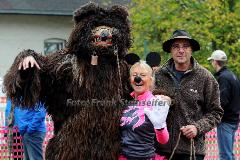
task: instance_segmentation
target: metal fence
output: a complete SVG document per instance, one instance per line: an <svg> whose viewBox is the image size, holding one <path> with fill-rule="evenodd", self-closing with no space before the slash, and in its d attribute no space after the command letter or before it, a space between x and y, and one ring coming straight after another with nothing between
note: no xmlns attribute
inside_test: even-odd
<svg viewBox="0 0 240 160"><path fill-rule="evenodd" d="M21 136L14 134L17 136L14 136L14 141L12 150L12 154L9 154L8 145L8 137L5 136L8 131L7 127L4 127L4 112L0 110L0 160L5 160L9 159L9 157L13 159L19 159L19 160L23 159L23 147L21 141ZM206 134L206 142L205 140L206 148L206 153L205 160L218 160L219 158L218 153L218 149L216 137L216 129L212 130ZM44 153L49 139L53 136L53 125L50 117L48 116L47 115L46 120L47 132L43 146ZM236 160L240 160L240 126L238 130L237 130L235 138L234 151L236 158ZM17 128L14 128L14 133L17 133Z"/></svg>
<svg viewBox="0 0 240 160"><path fill-rule="evenodd" d="M7 136L8 128L4 126L4 120L5 120L4 116L4 112L1 112L0 110L0 125L1 123L0 132L0 160L9 160L9 158L14 159L22 160L24 157L23 146L21 140L22 139L20 135L18 134L18 130L15 126L13 129L13 142L11 152L12 150L11 154L9 153L8 138ZM45 139L43 145L43 151L45 152L46 147L49 140L53 135L53 129L54 131L53 124L50 117L48 116L47 115L45 123L46 122L47 131Z"/></svg>

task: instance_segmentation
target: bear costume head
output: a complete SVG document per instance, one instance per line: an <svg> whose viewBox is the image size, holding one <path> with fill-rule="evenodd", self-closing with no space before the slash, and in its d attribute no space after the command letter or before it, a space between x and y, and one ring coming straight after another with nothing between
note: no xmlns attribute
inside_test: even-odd
<svg viewBox="0 0 240 160"><path fill-rule="evenodd" d="M96 55L99 56L99 60L100 62L104 57L111 58L117 57L114 54L118 53L119 58L122 59L126 55L127 49L129 49L132 41L130 37L130 23L128 19L128 13L125 7L117 5L107 8L103 8L94 3L90 2L75 11L73 16L75 24L74 23L74 28L70 36L69 41L67 46L69 53L74 54L82 59L90 61L92 55Z"/></svg>

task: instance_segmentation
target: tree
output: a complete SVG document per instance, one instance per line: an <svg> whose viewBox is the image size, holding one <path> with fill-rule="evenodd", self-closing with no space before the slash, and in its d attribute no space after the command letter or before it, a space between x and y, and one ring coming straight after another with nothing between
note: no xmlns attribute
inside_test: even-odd
<svg viewBox="0 0 240 160"><path fill-rule="evenodd" d="M195 53L194 56L200 64L211 70L210 64L206 60L216 48L223 50L227 53L229 59L228 66L240 76L240 54L239 56L240 48L240 2L231 0L226 1L224 0L178 0L174 1L170 0L132 0L132 3L130 7L130 16L133 24L132 31L133 29L134 44L131 52L137 53L144 58L144 43L147 44L148 49L152 51L159 51L163 58L163 63L171 56L168 54L163 52L162 47L162 43L169 38L174 30L179 29L185 29L190 33L192 37L199 41L201 46L201 50Z"/></svg>

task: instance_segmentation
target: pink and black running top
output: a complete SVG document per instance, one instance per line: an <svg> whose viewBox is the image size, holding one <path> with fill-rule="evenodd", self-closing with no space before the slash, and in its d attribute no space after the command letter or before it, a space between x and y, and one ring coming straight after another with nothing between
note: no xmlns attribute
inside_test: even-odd
<svg viewBox="0 0 240 160"><path fill-rule="evenodd" d="M152 108L152 106L146 104L150 104L152 103L147 101L151 101L154 99L154 95L149 91L148 91L143 94L138 96L136 100L138 101L135 105L131 105L127 106L123 113L121 120L120 127L121 125L121 154L129 160L132 159L136 159L134 160L141 159L150 159L154 157L155 157L154 139L155 137L156 136L159 143L165 143L167 142L169 137L168 133L167 128L165 128L159 131L154 129L153 125L149 119L144 113L144 109L145 107ZM130 94L134 97L134 93Z"/></svg>

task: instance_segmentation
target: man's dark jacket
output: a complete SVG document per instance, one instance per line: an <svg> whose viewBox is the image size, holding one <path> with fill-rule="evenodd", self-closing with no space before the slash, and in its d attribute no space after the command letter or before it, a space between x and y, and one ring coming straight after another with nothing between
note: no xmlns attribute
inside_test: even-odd
<svg viewBox="0 0 240 160"><path fill-rule="evenodd" d="M232 123L234 124L239 122L240 101L240 84L239 80L236 75L232 72L225 66L224 66L216 73L215 74L217 80L219 84L220 93L220 97L221 105L224 110L224 114L222 120L222 122Z"/></svg>
<svg viewBox="0 0 240 160"><path fill-rule="evenodd" d="M216 80L210 72L198 64L196 60L192 57L191 59L192 67L185 72L181 80L178 81L174 72L174 64L173 59L170 59L166 65L156 72L156 90L161 90L166 95L172 97L173 103L170 108L167 119L167 125L169 133L169 142L166 144L157 146L157 151L161 153L168 154L172 153L173 149L177 142L181 127L187 125L195 125L198 131L198 135L194 138L195 150L197 155L205 155L205 133L217 126L221 119L223 114L223 110L220 105L220 95L219 88L218 84ZM191 140L182 135L177 148L175 154L190 154L191 148Z"/></svg>

